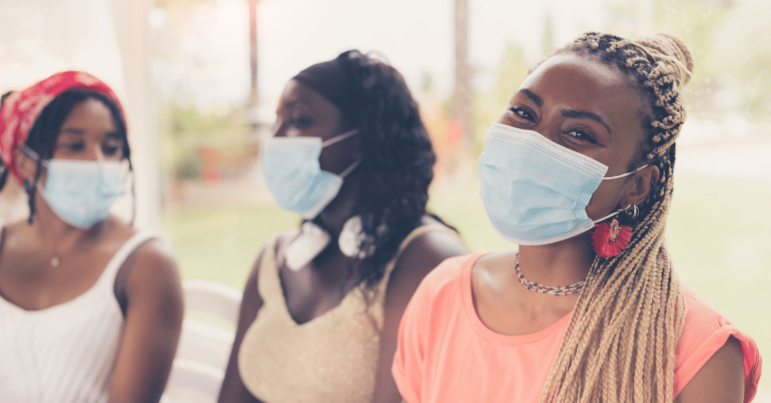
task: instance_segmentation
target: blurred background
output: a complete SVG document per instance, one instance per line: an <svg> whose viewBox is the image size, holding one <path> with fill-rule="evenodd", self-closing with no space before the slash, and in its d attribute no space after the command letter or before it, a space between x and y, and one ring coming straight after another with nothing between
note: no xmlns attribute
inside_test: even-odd
<svg viewBox="0 0 771 403"><path fill-rule="evenodd" d="M378 52L402 73L419 104L439 158L429 208L457 227L472 252L515 248L497 236L487 220L479 195L475 161L482 148L487 129L503 109L530 67L583 32L594 30L629 36L665 31L679 35L692 49L696 62L695 75L685 91L689 117L679 141L674 202L667 231L669 245L679 276L753 337L768 362L771 358L771 252L771 39L771 2L762 0L557 0L534 2L494 0L0 0L0 92L21 88L63 69L85 69L114 87L126 106L136 173L138 226L161 229L176 249L184 278L218 281L241 289L262 244L275 232L298 227L299 218L278 208L263 184L259 164L260 139L269 136L277 100L287 80L308 65L335 57L339 52L353 48ZM24 196L12 185L0 193L0 223L25 216ZM763 376L757 402L771 402L771 375ZM119 213L130 211L128 198L118 206Z"/></svg>

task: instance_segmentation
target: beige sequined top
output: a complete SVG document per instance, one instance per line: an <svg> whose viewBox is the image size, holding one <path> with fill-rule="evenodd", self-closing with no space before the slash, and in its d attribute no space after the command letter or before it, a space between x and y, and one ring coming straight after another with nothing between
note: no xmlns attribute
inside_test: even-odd
<svg viewBox="0 0 771 403"><path fill-rule="evenodd" d="M298 325L291 316L287 308L276 261L275 239L265 248L258 275L258 291L263 300L263 305L244 336L238 358L240 376L248 390L264 403L363 403L372 401L379 356L380 331L383 324L383 302L387 283L400 254L415 237L429 231L452 231L443 226L429 225L416 228L402 242L396 256L386 267L385 274L377 286L370 288L360 285L346 294L338 306L311 321Z"/></svg>

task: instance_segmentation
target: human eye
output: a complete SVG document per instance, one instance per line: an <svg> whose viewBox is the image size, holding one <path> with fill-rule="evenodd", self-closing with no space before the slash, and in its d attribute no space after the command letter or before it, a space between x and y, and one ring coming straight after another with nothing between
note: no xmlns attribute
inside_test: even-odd
<svg viewBox="0 0 771 403"><path fill-rule="evenodd" d="M109 156L113 156L118 155L122 148L120 145L114 144L107 144L102 146L102 150L104 154L105 155Z"/></svg>
<svg viewBox="0 0 771 403"><path fill-rule="evenodd" d="M85 150L85 142L81 141L65 141L61 143L60 142L59 147L71 152L80 152L84 150Z"/></svg>
<svg viewBox="0 0 771 403"><path fill-rule="evenodd" d="M528 121L533 122L535 121L535 117L532 113L525 109L517 106L510 108L510 111L515 114L520 118Z"/></svg>
<svg viewBox="0 0 771 403"><path fill-rule="evenodd" d="M302 117L297 117L290 119L290 125L295 128L297 129L301 129L305 128L309 126L313 123L313 120L307 117L304 117L300 116Z"/></svg>
<svg viewBox="0 0 771 403"><path fill-rule="evenodd" d="M597 144L597 142L593 136L582 130L578 129L570 129L564 133L576 140L583 142L588 142L593 144Z"/></svg>

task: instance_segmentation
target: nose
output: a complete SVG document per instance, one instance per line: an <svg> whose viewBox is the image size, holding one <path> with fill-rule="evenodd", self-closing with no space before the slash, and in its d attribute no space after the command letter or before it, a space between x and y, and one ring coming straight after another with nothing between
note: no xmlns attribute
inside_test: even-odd
<svg viewBox="0 0 771 403"><path fill-rule="evenodd" d="M545 114L539 122L532 129L547 139L553 142L564 146L560 134L560 121L559 116L547 115Z"/></svg>
<svg viewBox="0 0 771 403"><path fill-rule="evenodd" d="M87 151L84 159L88 161L102 162L106 160L104 153L102 149L101 144L94 142L89 142L87 145Z"/></svg>
<svg viewBox="0 0 771 403"><path fill-rule="evenodd" d="M272 137L286 137L286 126L287 125L283 124L282 120L277 118L272 127Z"/></svg>

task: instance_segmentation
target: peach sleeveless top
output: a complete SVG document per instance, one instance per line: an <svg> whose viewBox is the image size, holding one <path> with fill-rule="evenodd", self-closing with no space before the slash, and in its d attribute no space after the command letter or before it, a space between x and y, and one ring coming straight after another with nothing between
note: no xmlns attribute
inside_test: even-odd
<svg viewBox="0 0 771 403"><path fill-rule="evenodd" d="M254 321L245 334L238 357L239 373L247 389L256 397L266 403L358 403L372 401L379 358L380 334L383 324L383 303L389 278L402 252L414 238L429 231L443 231L455 233L445 226L429 225L416 228L403 240L394 258L387 264L383 278L375 287L366 287L363 283L350 291L335 308L304 324L297 324L288 311L277 266L276 239L268 243L265 249L258 274L258 291L264 302Z"/></svg>
<svg viewBox="0 0 771 403"><path fill-rule="evenodd" d="M398 337L398 346L392 368L394 378L402 396L409 403L442 403L465 402L506 403L537 403L570 318L569 314L548 328L532 334L511 336L493 332L482 323L473 304L471 286L471 270L480 254L447 259L424 279L414 295L403 316ZM688 309L683 333L676 347L674 395L678 394L713 354L732 336L738 339L743 347L745 385L744 402L750 402L755 395L761 371L761 359L755 342L696 294L690 287L686 287Z"/></svg>

